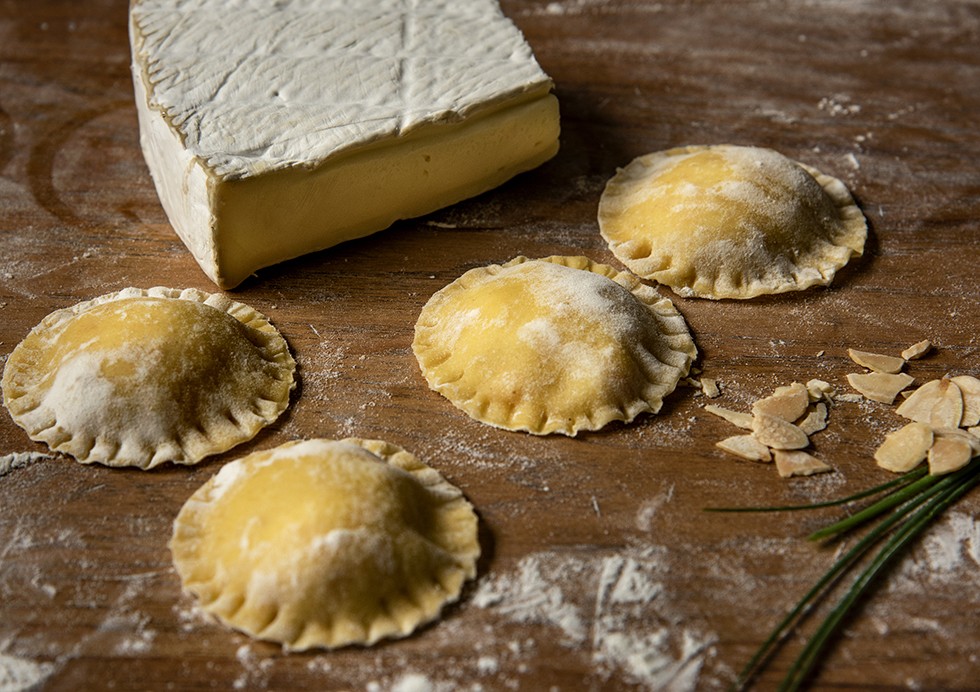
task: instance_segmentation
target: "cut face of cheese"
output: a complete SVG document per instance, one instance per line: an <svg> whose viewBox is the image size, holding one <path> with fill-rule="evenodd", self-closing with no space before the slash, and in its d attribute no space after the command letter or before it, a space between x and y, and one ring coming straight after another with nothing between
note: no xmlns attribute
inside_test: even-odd
<svg viewBox="0 0 980 692"><path fill-rule="evenodd" d="M221 288L233 288L257 269L386 228L398 219L419 216L490 189L552 157L558 149L558 108L548 76L540 68L518 29L502 14L496 0L378 0L367 4L342 1L283 0L269 5L208 0L134 0L129 16L141 145L159 195L171 223L208 276Z"/></svg>

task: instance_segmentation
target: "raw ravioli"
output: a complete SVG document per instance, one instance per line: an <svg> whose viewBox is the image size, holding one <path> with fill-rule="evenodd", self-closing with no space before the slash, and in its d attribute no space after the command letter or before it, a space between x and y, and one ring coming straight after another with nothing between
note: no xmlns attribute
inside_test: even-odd
<svg viewBox="0 0 980 692"><path fill-rule="evenodd" d="M184 588L198 597L201 607L228 625L257 638L279 642L289 649L330 648L351 644L371 644L382 638L406 636L422 624L436 618L445 604L457 599L466 580L475 576L479 551L477 515L459 490L405 450L386 442L354 439L336 441L321 439L287 443L274 449L256 452L226 465L188 500L176 518L170 548Z"/></svg>
<svg viewBox="0 0 980 692"><path fill-rule="evenodd" d="M669 300L628 274L581 257L553 257L535 260L519 257L505 264L472 269L431 297L417 320L413 349L429 386L476 420L502 428L539 434L560 433L572 436L583 430L596 430L615 420L630 422L642 412L658 412L664 399L687 373L697 352L684 319Z"/></svg>
<svg viewBox="0 0 980 692"><path fill-rule="evenodd" d="M867 233L867 222L843 182L768 149L727 145L683 147L637 157L609 181L600 200L598 216L600 230L616 257L640 277L667 285L682 296L718 299L743 299L827 285L851 257L862 255Z"/></svg>
<svg viewBox="0 0 980 692"><path fill-rule="evenodd" d="M16 423L35 439L82 462L151 468L167 461L190 465L250 439L284 412L294 385L295 362L284 339L265 317L253 309L219 294L156 287L148 290L129 288L50 313L15 349L6 363L2 382L4 402Z"/></svg>

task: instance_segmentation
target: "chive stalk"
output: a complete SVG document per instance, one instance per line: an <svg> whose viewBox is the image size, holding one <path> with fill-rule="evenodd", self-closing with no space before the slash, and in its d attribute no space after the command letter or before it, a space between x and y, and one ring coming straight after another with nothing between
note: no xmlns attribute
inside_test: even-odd
<svg viewBox="0 0 980 692"><path fill-rule="evenodd" d="M790 511L842 505L884 493L882 497L856 513L819 530L809 536L810 540L819 541L837 537L877 520L876 524L827 570L776 626L736 678L735 689L745 689L779 648L790 631L802 622L813 608L830 594L847 573L878 544L884 542L808 640L779 687L780 691L793 692L801 687L819 664L820 658L848 615L852 614L859 599L871 589L888 566L923 533L934 520L980 482L980 457L963 468L944 476L928 476L925 468L916 469L895 480L838 500L804 505L746 508L716 508L708 511L750 511L761 512Z"/></svg>

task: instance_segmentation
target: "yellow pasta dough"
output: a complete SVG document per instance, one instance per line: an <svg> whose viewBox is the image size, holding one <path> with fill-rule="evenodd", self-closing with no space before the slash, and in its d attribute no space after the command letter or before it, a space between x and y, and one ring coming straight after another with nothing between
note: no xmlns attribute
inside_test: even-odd
<svg viewBox="0 0 980 692"><path fill-rule="evenodd" d="M157 287L149 290L130 288L50 313L12 352L5 367L2 382L4 402L16 423L35 439L82 462L100 462L110 466L153 467L168 461L189 465L250 439L286 409L294 382L295 363L283 338L265 317L249 307L217 294Z"/></svg>
<svg viewBox="0 0 980 692"><path fill-rule="evenodd" d="M184 588L199 598L201 607L235 629L295 650L373 643L382 638L406 636L421 624L435 619L444 605L458 598L465 580L475 576L479 549L477 516L460 491L405 450L383 441L320 439L289 443L228 463L187 501L175 520L170 549Z"/></svg>
<svg viewBox="0 0 980 692"><path fill-rule="evenodd" d="M743 299L830 284L836 272L854 256L862 255L867 233L867 222L843 182L768 149L728 145L682 147L641 156L622 169L608 182L599 204L598 219L601 232L613 253L637 275L669 286L680 295L718 299L730 298Z"/></svg>
<svg viewBox="0 0 980 692"><path fill-rule="evenodd" d="M519 257L505 264L472 269L431 297L417 320L413 349L428 385L476 420L502 428L539 434L560 433L572 436L583 430L596 430L615 420L630 422L641 412L656 412L688 370L697 353L685 321L670 301L631 275L581 257L552 257L536 260Z"/></svg>

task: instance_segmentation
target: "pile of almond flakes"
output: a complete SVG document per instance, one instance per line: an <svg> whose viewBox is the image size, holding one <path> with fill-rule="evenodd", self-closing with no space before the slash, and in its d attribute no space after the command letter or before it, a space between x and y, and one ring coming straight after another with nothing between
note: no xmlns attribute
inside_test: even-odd
<svg viewBox="0 0 980 692"><path fill-rule="evenodd" d="M930 473L936 475L952 472L966 465L980 450L980 379L966 375L933 379L911 392L895 411L912 422L887 435L875 454L878 466L897 473L907 472L927 459ZM810 436L826 428L829 406L833 401L861 400L855 395L837 394L829 383L814 378L805 384L797 382L778 388L769 396L755 402L748 414L709 404L704 409L749 432L729 437L717 443L718 447L741 458L761 462L774 462L780 477L805 476L833 470L831 466L804 450L810 446ZM909 360L921 358L931 349L930 341L922 341L908 348L898 357L848 349L849 357L868 372L848 374L848 382L863 398L890 405L913 384L914 378L902 371ZM718 395L717 384L702 377L702 390L710 399Z"/></svg>

